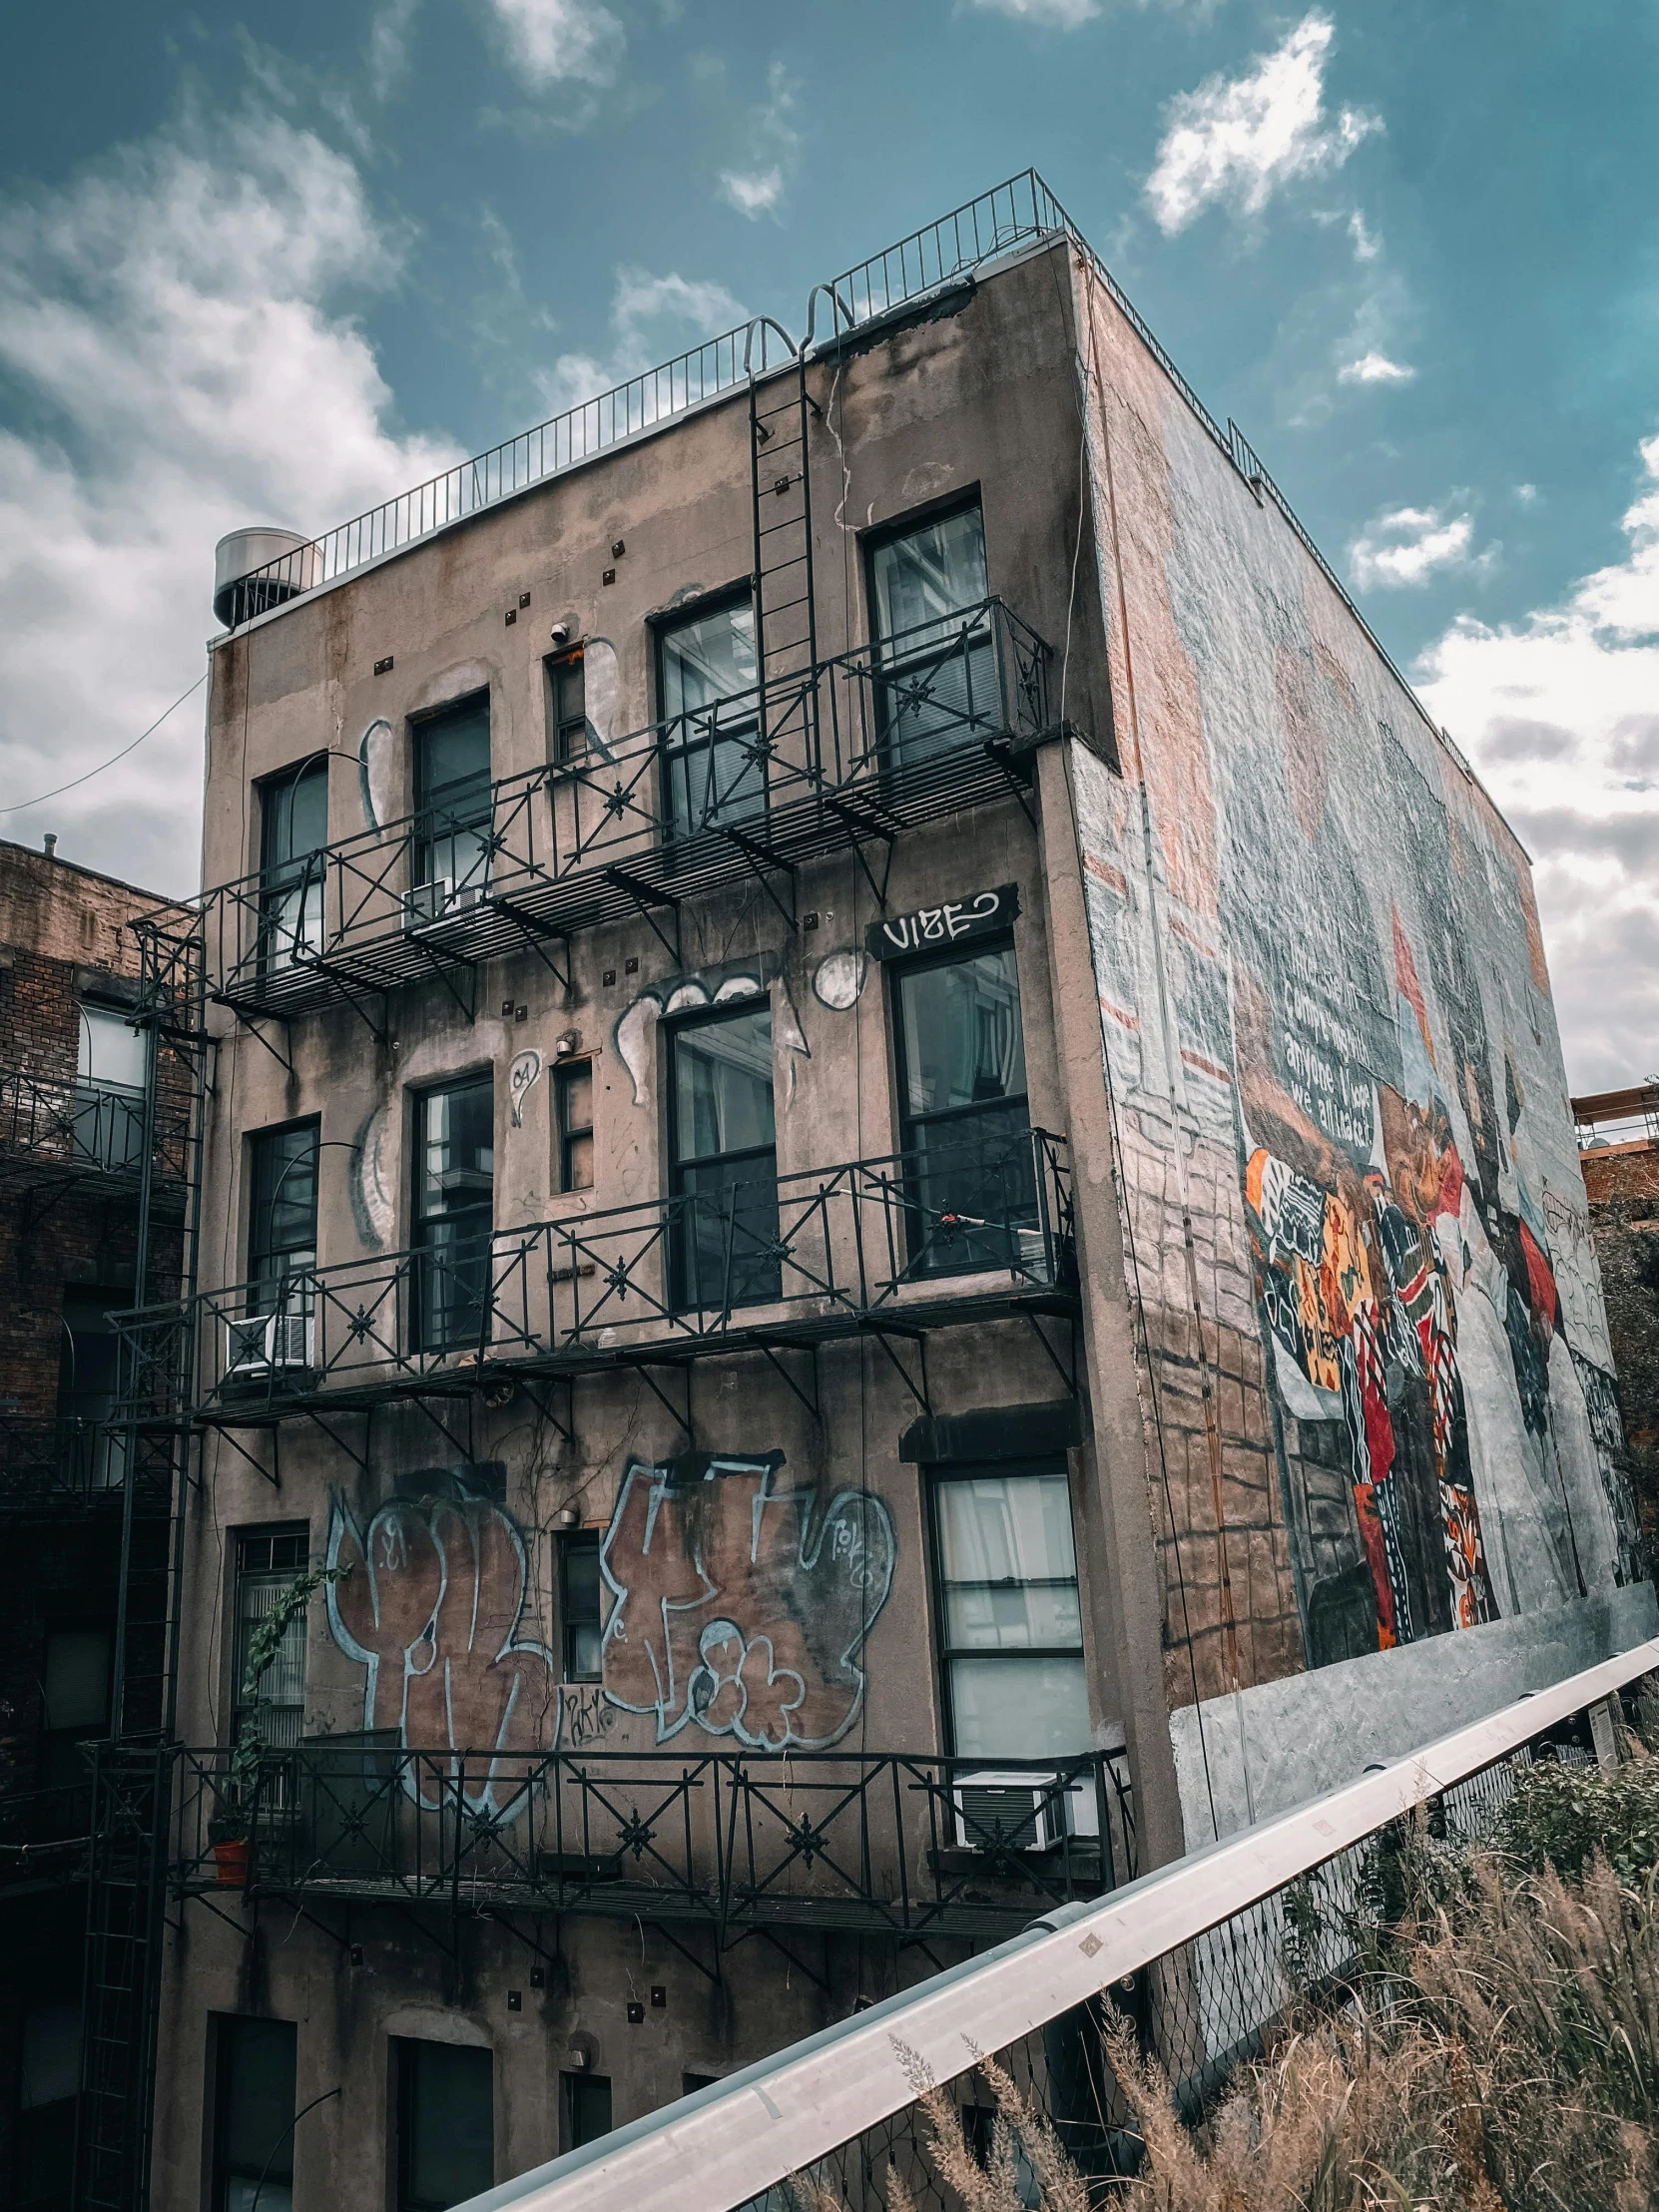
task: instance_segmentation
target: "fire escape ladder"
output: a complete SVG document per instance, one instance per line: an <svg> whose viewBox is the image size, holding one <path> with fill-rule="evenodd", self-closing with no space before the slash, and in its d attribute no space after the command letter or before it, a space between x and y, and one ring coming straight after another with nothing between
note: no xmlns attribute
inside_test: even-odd
<svg viewBox="0 0 1659 2212"><path fill-rule="evenodd" d="M764 317L750 328L748 346L753 528L753 581L759 709L758 747L763 771L778 745L804 746L807 776L816 783L821 775L815 674L818 658L808 426L809 412L805 353L789 342L790 364L783 372L768 373L765 360L767 335L778 328Z"/></svg>

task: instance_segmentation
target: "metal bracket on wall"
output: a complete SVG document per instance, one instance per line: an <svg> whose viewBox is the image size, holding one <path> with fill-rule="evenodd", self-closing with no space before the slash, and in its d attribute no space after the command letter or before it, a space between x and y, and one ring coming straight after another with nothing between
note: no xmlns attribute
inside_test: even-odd
<svg viewBox="0 0 1659 2212"><path fill-rule="evenodd" d="M567 1377L549 1379L545 1393L538 1382L530 1379L515 1379L515 1387L528 1399L542 1417L569 1446L575 1448L577 1442L574 1411L574 1379ZM565 1416L562 1420L554 1408L554 1393L560 1382L564 1382Z"/></svg>
<svg viewBox="0 0 1659 2212"><path fill-rule="evenodd" d="M489 1908L480 1913L480 1917L502 1928L535 1957L550 1965L562 1967L564 1962L558 1949L549 1950L538 1940L525 1933L508 1913L501 1909ZM557 1934L553 1939L557 1945Z"/></svg>
<svg viewBox="0 0 1659 2212"><path fill-rule="evenodd" d="M717 1942L715 1959L712 1965L702 1959L664 1924L654 1921L647 1924L636 1920L636 1925L642 1928L647 1925L700 1973L718 1987L724 1980L720 1947Z"/></svg>
<svg viewBox="0 0 1659 2212"><path fill-rule="evenodd" d="M780 1953L794 1970L799 1971L823 1993L829 1995L833 1994L826 1974L815 1970L771 1929L749 1929L728 1947L733 1949L753 1936L758 1936Z"/></svg>
<svg viewBox="0 0 1659 2212"><path fill-rule="evenodd" d="M463 1392L459 1390L416 1392L409 1393L405 1402L412 1403L446 1442L462 1452L466 1464L476 1464L476 1456L473 1444L473 1413L475 1393L470 1389ZM427 1394L437 1396L446 1401L461 1397L466 1411L466 1440L463 1446L450 1427L433 1413L424 1400Z"/></svg>
<svg viewBox="0 0 1659 2212"><path fill-rule="evenodd" d="M899 1328L889 1322L866 1321L861 1324L861 1333L872 1338L879 1344L889 1363L922 1411L930 1417L933 1411L928 1388L924 1334L920 1331ZM912 1376L892 1347L894 1338L914 1345L919 1382Z"/></svg>
<svg viewBox="0 0 1659 2212"><path fill-rule="evenodd" d="M693 1417L692 1383L693 1366L690 1361L675 1364L683 1369L685 1387L685 1412L681 1411L654 1379L646 1364L642 1362L634 1363L636 1373L664 1408L683 1430L686 1436L688 1449L696 1450L696 1440Z"/></svg>
<svg viewBox="0 0 1659 2212"><path fill-rule="evenodd" d="M569 969L568 933L565 929L519 907L506 897L497 896L491 903L518 931L527 949L532 951L564 991L567 1003L573 998L573 986ZM555 942L565 943L565 966L561 967L549 948Z"/></svg>
<svg viewBox="0 0 1659 2212"><path fill-rule="evenodd" d="M469 1026L476 1020L478 962L465 958L449 958L433 945L418 930L412 933L411 940L428 965L429 972L436 976ZM464 988L457 987L456 976L461 978ZM382 1044L390 1038L382 1038Z"/></svg>
<svg viewBox="0 0 1659 2212"><path fill-rule="evenodd" d="M611 865L604 870L605 877L631 899L678 968L683 965L680 908L677 899L619 866ZM673 917L673 934L672 939L657 922L655 910L667 910Z"/></svg>
<svg viewBox="0 0 1659 2212"><path fill-rule="evenodd" d="M291 1054L291 1035L287 1019L282 1016L251 1011L233 999L221 998L218 1002L226 1005L232 1013L239 1027L259 1042L291 1078L294 1072ZM266 1034L261 1022L269 1022L280 1028L284 1040L280 1050Z"/></svg>
<svg viewBox="0 0 1659 2212"><path fill-rule="evenodd" d="M249 1432L263 1432L269 1429L273 1443L273 1468L268 1470L256 1456L239 1441L232 1424L226 1421L209 1419L202 1423L204 1428L211 1428L251 1467L277 1490L281 1488L279 1465L280 1451L280 1426L276 1420L266 1423L238 1423Z"/></svg>
<svg viewBox="0 0 1659 2212"><path fill-rule="evenodd" d="M733 825L723 823L715 825L725 839L740 852L766 895L789 929L794 933L798 928L795 898L796 868L764 843ZM773 874L781 875L789 885L791 903L787 906L773 886Z"/></svg>
<svg viewBox="0 0 1659 2212"><path fill-rule="evenodd" d="M853 855L883 915L887 910L887 893L895 833L844 796L826 792L825 804L841 822L849 833ZM866 856L865 845L875 843L884 847L881 873L878 881Z"/></svg>
<svg viewBox="0 0 1659 2212"><path fill-rule="evenodd" d="M1063 1361L1040 1324L1038 1315L1027 1308L1025 1317L1039 1345L1059 1376L1068 1395L1077 1396L1079 1386L1079 1365L1077 1355L1077 1331L1075 1318L1067 1319L1067 1349L1070 1363Z"/></svg>
<svg viewBox="0 0 1659 2212"><path fill-rule="evenodd" d="M369 1470L369 1447L373 1410L372 1405L364 1407L364 1434L362 1451L358 1452L318 1411L308 1405L301 1408L306 1417L342 1452L366 1475Z"/></svg>
<svg viewBox="0 0 1659 2212"><path fill-rule="evenodd" d="M823 1425L823 1414L819 1379L818 1348L816 1344L806 1348L810 1365L811 1396L797 1382L778 1355L785 1349L803 1350L796 1346L773 1346L763 1343L758 1348L769 1365L814 1420Z"/></svg>

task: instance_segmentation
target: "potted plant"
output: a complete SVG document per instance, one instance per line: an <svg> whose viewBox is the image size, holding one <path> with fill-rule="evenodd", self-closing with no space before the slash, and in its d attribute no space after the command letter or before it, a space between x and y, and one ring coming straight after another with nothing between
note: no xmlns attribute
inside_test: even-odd
<svg viewBox="0 0 1659 2212"><path fill-rule="evenodd" d="M215 1812L208 1823L208 1839L213 1852L218 1887L247 1889L255 1871L251 1835L255 1797L268 1747L260 1721L262 1685L278 1653L289 1624L302 1613L317 1588L339 1580L351 1572L348 1566L302 1570L285 1584L250 1637L239 1701L244 1709Z"/></svg>

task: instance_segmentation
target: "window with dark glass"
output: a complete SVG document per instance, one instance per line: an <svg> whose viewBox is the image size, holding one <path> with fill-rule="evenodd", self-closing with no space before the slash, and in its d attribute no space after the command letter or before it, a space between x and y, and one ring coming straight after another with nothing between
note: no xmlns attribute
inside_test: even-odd
<svg viewBox="0 0 1659 2212"><path fill-rule="evenodd" d="M781 1293L771 1011L763 1004L677 1024L670 1030L671 1265L675 1302L680 1309L718 1310L776 1299Z"/></svg>
<svg viewBox="0 0 1659 2212"><path fill-rule="evenodd" d="M42 1701L41 1786L48 1789L69 1788L86 1781L86 1770L79 1746L106 1736L109 1725L113 1631L110 1622L68 1624L47 1631L41 1678Z"/></svg>
<svg viewBox="0 0 1659 2212"><path fill-rule="evenodd" d="M403 2037L396 2042L397 2108L397 2212L439 2212L494 2187L493 2062L489 2049Z"/></svg>
<svg viewBox="0 0 1659 2212"><path fill-rule="evenodd" d="M213 2212L254 2212L257 2194L259 2212L292 2212L292 2142L295 2112L296 2029L293 2023L260 2017L222 2016L217 2023Z"/></svg>
<svg viewBox="0 0 1659 2212"><path fill-rule="evenodd" d="M82 1285L65 1295L59 1344L56 1457L58 1480L78 1494L118 1485L123 1478L127 1450L125 1432L111 1427L120 1389L119 1337L110 1318L111 1311L130 1305L132 1293L112 1285L105 1291Z"/></svg>
<svg viewBox="0 0 1659 2212"><path fill-rule="evenodd" d="M563 1679L568 1682L599 1681L602 1677L603 1600L599 1532L582 1530L559 1537L560 1605L563 1646Z"/></svg>
<svg viewBox="0 0 1659 2212"><path fill-rule="evenodd" d="M868 550L869 589L876 646L876 702L880 734L890 766L900 766L997 733L1002 724L988 592L982 512L978 501L877 537Z"/></svg>
<svg viewBox="0 0 1659 2212"><path fill-rule="evenodd" d="M75 2125L79 2087L82 2010L75 1996L30 1992L22 2012L16 2124L13 2141L13 2212L70 2212L73 2186Z"/></svg>
<svg viewBox="0 0 1659 2212"><path fill-rule="evenodd" d="M438 920L446 913L476 902L488 883L492 819L489 695L483 691L412 724L416 821L414 883L409 912L414 923Z"/></svg>
<svg viewBox="0 0 1659 2212"><path fill-rule="evenodd" d="M315 757L261 785L262 832L260 966L265 975L276 974L318 954L322 948L324 885L323 859L327 838L327 757Z"/></svg>
<svg viewBox="0 0 1659 2212"><path fill-rule="evenodd" d="M417 1349L434 1353L480 1344L488 1335L490 1246L493 1217L493 1081L489 1071L420 1095L415 1102L414 1224L415 1266L414 1330Z"/></svg>
<svg viewBox="0 0 1659 2212"><path fill-rule="evenodd" d="M310 1535L304 1523L281 1529L240 1532L236 1538L231 1742L237 1742L245 1724L250 1724L270 1751L277 1754L298 1745L303 1719L306 1642L304 1612L296 1613L284 1626L278 1650L249 1697L249 1669L253 1639L294 1577L306 1570ZM269 1810L280 1802L284 1779L278 1772L266 1780L266 1799Z"/></svg>
<svg viewBox="0 0 1659 2212"><path fill-rule="evenodd" d="M565 2125L565 2149L573 2150L599 2140L613 2130L612 2084L608 2077L587 2072L573 2073L562 2076Z"/></svg>
<svg viewBox="0 0 1659 2212"><path fill-rule="evenodd" d="M554 1073L560 1192L573 1192L591 1188L594 1180L593 1133L593 1073L591 1061L581 1061L558 1065Z"/></svg>
<svg viewBox="0 0 1659 2212"><path fill-rule="evenodd" d="M951 1748L958 1757L988 1760L1056 1757L1087 1751L1090 1735L1076 1562L1067 1474L1063 1464L1018 1469L971 1467L938 1472L932 1486L943 1686Z"/></svg>
<svg viewBox="0 0 1659 2212"><path fill-rule="evenodd" d="M581 648L546 663L549 688L549 710L552 739L551 757L557 764L569 764L585 759L589 748L589 728L586 715L585 662Z"/></svg>
<svg viewBox="0 0 1659 2212"><path fill-rule="evenodd" d="M753 608L748 597L662 625L657 633L663 725L662 764L666 793L666 813L671 834L683 836L715 825L751 818L766 811L767 785L764 763L758 758L758 676Z"/></svg>
<svg viewBox="0 0 1659 2212"><path fill-rule="evenodd" d="M146 1039L119 1010L83 1001L78 1010L79 1041L74 1126L75 1156L113 1174L137 1175L142 1165L146 1068Z"/></svg>
<svg viewBox="0 0 1659 2212"><path fill-rule="evenodd" d="M318 1124L310 1121L257 1133L250 1143L249 1312L254 1315L284 1315L301 1319L311 1310L310 1276L316 1264Z"/></svg>
<svg viewBox="0 0 1659 2212"><path fill-rule="evenodd" d="M1028 1111L1019 990L1013 946L892 968L908 1261L912 1273L931 1274L1017 1266L1031 1253L1039 1221Z"/></svg>

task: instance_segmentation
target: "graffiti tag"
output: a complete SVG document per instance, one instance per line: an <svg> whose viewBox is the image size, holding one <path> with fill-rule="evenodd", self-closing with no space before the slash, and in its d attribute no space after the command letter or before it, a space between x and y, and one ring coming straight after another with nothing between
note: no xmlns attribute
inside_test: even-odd
<svg viewBox="0 0 1659 2212"><path fill-rule="evenodd" d="M1019 910L1017 885L1007 884L960 901L950 901L869 925L865 938L870 955L876 959L911 952L929 945L954 943L1000 929L1017 917Z"/></svg>

